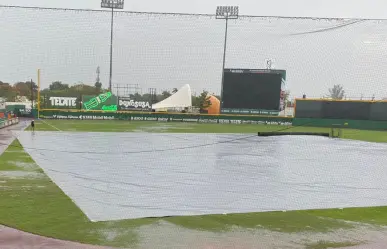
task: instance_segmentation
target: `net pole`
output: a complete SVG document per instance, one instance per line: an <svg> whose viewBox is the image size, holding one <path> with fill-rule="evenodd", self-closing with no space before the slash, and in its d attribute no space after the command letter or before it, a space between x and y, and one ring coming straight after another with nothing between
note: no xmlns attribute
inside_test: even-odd
<svg viewBox="0 0 387 249"><path fill-rule="evenodd" d="M114 20L114 8L112 8L111 11L111 31L110 48L110 65L109 82L109 90L111 93L112 89L112 80L113 62L113 38Z"/></svg>
<svg viewBox="0 0 387 249"><path fill-rule="evenodd" d="M228 18L226 18L225 21L226 22L225 29L225 38L224 43L223 60L222 72L221 87L221 94L220 109L220 113L221 113L223 106L223 94L224 80L225 68L225 64L227 48L227 44L228 26Z"/></svg>
<svg viewBox="0 0 387 249"><path fill-rule="evenodd" d="M41 79L40 74L40 69L38 69L37 75L38 79L37 81L38 85L37 94L37 107L38 113L37 118L39 118L40 112L40 83Z"/></svg>

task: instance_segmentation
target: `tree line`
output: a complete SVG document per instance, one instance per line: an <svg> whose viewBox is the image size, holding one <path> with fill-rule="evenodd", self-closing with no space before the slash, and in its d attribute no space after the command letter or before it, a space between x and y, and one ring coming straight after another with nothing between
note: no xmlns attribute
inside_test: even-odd
<svg viewBox="0 0 387 249"><path fill-rule="evenodd" d="M93 85L82 84L82 83L73 85L65 84L60 81L55 81L50 84L48 88L44 89L40 92L41 97L48 96L68 97L72 96L93 95L97 95L108 91L109 90L102 87L102 83L97 82ZM30 101L32 100L37 101L38 86L34 81L19 82L12 84L0 81L0 98L2 98L9 102L15 102ZM126 96L136 101L142 101L149 102L152 104L162 101L178 91L177 87L170 90L172 91L165 90L158 94L152 94L148 93L142 94L137 93ZM209 100L207 91L203 90L198 96L192 96L192 102L194 107L201 108L206 108L211 104ZM328 94L325 96L334 100L341 100L345 98L345 91L343 85L338 84L328 89ZM289 105L291 101L289 98L290 92L286 90L285 95L285 99L286 105ZM221 100L220 96L215 96L220 100Z"/></svg>
<svg viewBox="0 0 387 249"><path fill-rule="evenodd" d="M55 81L50 84L49 87L40 91L41 103L44 103L43 98L46 96L69 97L88 95L96 95L107 92L109 90L103 88L101 83L97 82L93 85L82 84L82 83L73 85L65 84L60 81ZM32 81L22 82L18 82L12 85L11 84L0 81L0 98L2 98L9 102L37 101L38 91L38 87L36 83ZM142 101L149 102L152 104L162 101L178 91L178 88L174 88L169 91L165 90L158 94L154 94L148 93L142 94L136 93L125 97L129 97L135 101ZM197 96L192 96L192 102L193 106L202 109L207 107L211 104L208 96L209 92L202 90L204 91ZM220 100L220 96L216 96L219 100Z"/></svg>

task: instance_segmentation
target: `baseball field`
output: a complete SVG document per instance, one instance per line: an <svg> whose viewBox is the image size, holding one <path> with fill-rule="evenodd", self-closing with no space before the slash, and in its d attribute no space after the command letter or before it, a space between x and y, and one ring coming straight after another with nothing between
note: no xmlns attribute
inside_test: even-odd
<svg viewBox="0 0 387 249"><path fill-rule="evenodd" d="M198 242L200 239L211 245L222 243L234 244L244 244L245 247L229 247L232 248L253 248L255 244L271 246L282 245L291 248L307 248L311 249L352 246L366 244L387 235L387 207L382 206L337 208L287 211L242 213L146 218L98 221L92 222L78 206L45 172L24 149L21 143L16 138L0 156L0 224L38 235L90 244L128 248L151 248L160 243L165 244L165 248L181 248L181 244L189 245L193 248L206 248ZM39 120L36 124L34 133L29 126L25 131L36 137L47 131L57 133L58 139L52 141L51 147L54 154L56 146L64 141L67 133L77 133L81 137L90 132L106 133L141 133L141 136L146 136L150 133L181 134L203 133L210 134L242 134L249 137L260 131L274 131L278 130L320 132L330 132L327 128L270 126L258 125L235 125L140 122L109 121ZM361 141L364 146L387 142L387 132L344 129L342 138L348 143L353 140ZM67 157L77 158L78 154L69 153ZM183 155L181 151L176 151L176 156ZM201 165L201 160L198 156L197 164ZM40 148L28 148L33 151ZM367 162L363 170L367 171ZM18 137L17 133L13 132L13 136ZM306 163L302 167L309 167ZM77 168L85 165L76 165Z"/></svg>

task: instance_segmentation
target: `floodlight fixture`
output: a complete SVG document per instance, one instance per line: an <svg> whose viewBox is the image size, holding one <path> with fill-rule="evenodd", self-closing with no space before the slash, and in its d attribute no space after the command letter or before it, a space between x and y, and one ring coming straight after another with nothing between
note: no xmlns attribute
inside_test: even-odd
<svg viewBox="0 0 387 249"><path fill-rule="evenodd" d="M124 0L102 0L101 3L101 8L118 9L123 9L124 7Z"/></svg>
<svg viewBox="0 0 387 249"><path fill-rule="evenodd" d="M216 18L219 19L238 19L239 15L239 7L237 6L218 6L216 10Z"/></svg>
<svg viewBox="0 0 387 249"><path fill-rule="evenodd" d="M225 37L224 41L223 62L223 66L221 82L221 97L220 108L222 112L223 104L223 91L224 81L225 67L227 47L228 26L228 20L231 19L238 19L239 15L239 7L237 6L218 6L216 10L216 19L221 19L225 20Z"/></svg>

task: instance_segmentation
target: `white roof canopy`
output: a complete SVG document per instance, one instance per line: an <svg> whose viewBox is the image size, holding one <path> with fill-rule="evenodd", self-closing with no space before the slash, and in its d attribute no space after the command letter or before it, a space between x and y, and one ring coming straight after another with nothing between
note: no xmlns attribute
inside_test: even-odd
<svg viewBox="0 0 387 249"><path fill-rule="evenodd" d="M174 94L162 101L153 105L152 104L152 109L173 108L178 108L191 107L192 105L192 95L190 85L186 84Z"/></svg>

